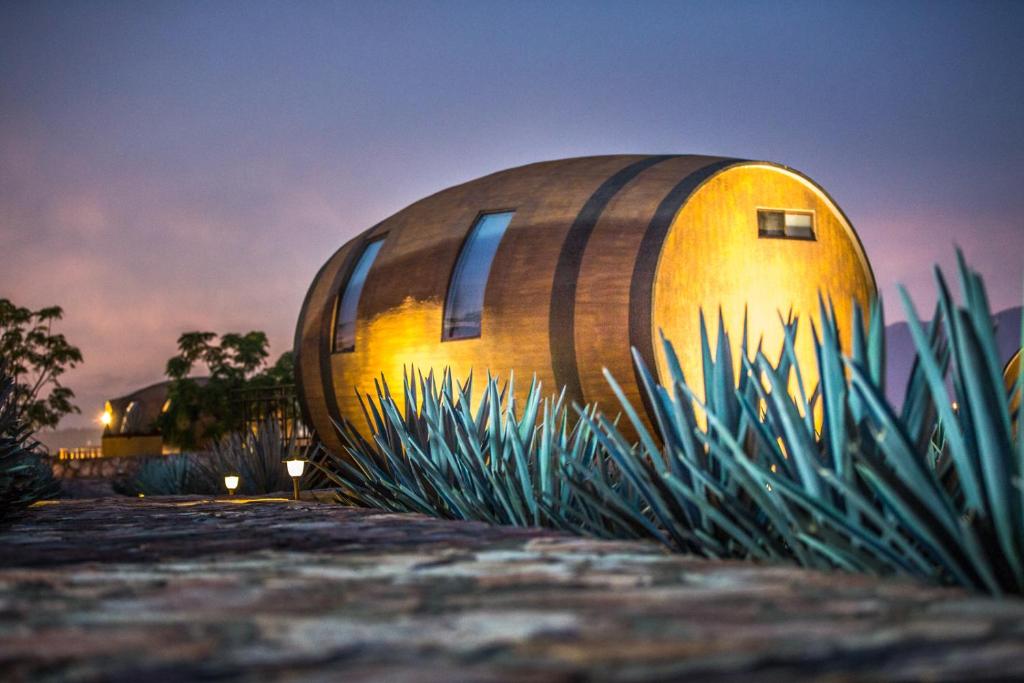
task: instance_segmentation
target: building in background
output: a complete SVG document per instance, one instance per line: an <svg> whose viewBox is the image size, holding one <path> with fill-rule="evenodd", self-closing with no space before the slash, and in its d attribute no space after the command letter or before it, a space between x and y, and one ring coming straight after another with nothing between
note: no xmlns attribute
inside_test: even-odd
<svg viewBox="0 0 1024 683"><path fill-rule="evenodd" d="M171 382L168 380L151 385L121 397L109 399L106 403L101 418L104 428L102 439L102 456L107 457L159 455L177 450L165 446L157 424L160 413L167 409L168 391Z"/></svg>

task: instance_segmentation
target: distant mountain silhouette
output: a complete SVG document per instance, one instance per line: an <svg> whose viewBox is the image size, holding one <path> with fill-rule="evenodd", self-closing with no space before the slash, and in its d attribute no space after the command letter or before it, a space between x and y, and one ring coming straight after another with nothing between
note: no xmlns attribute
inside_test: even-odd
<svg viewBox="0 0 1024 683"><path fill-rule="evenodd" d="M886 326L887 364L886 389L889 400L897 407L901 405L907 381L910 375L915 354L915 348L908 324L903 321ZM1019 348L1022 310L1020 306L999 311L995 316L996 322L996 341L999 348L1001 361L1004 365Z"/></svg>

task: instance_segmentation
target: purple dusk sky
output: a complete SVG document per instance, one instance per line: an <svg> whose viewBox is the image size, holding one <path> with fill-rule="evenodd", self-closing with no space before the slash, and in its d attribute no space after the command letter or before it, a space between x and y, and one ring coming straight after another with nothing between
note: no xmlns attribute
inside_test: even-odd
<svg viewBox="0 0 1024 683"><path fill-rule="evenodd" d="M893 319L901 319L894 283L905 282L922 307L931 309L931 263L951 264L956 243L986 275L995 309L1020 304L1024 250L1024 2L828 3L389 2L361 3L169 2L3 2L0 15L0 295L33 307L60 303L67 311L62 330L84 351L85 363L66 377L83 411L62 426L93 423L104 399L158 380L182 330L268 331L274 357L289 348L301 300L317 268L345 240L424 195L490 172L538 160L604 153L707 153L777 161L800 169L821 183L844 208L862 237Z"/></svg>

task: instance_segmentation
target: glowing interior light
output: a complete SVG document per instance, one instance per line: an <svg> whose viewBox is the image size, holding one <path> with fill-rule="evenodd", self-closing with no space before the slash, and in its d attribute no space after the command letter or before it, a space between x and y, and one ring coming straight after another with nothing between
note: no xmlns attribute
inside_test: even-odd
<svg viewBox="0 0 1024 683"><path fill-rule="evenodd" d="M100 423L104 426L109 426L112 422L112 414L108 411L104 411L99 418Z"/></svg>
<svg viewBox="0 0 1024 683"><path fill-rule="evenodd" d="M814 217L812 213L801 211L793 211L762 209L758 209L758 237L767 238L815 239L814 224Z"/></svg>
<svg viewBox="0 0 1024 683"><path fill-rule="evenodd" d="M239 475L226 475L224 478L224 482L225 486L229 493L229 494L233 495L239 484Z"/></svg>
<svg viewBox="0 0 1024 683"><path fill-rule="evenodd" d="M794 213L786 212L785 217L785 237L804 239L814 239L813 224L813 218L811 214Z"/></svg>

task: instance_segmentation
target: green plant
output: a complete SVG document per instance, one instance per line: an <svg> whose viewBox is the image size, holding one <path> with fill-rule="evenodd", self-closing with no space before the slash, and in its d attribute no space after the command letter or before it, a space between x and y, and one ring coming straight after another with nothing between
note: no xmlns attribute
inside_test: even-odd
<svg viewBox="0 0 1024 683"><path fill-rule="evenodd" d="M823 301L814 335L815 367L802 367L794 348L799 320L782 320L784 344L777 360L748 347L744 326L737 366L720 317L714 345L701 314L703 401L688 383L671 343L662 337L669 381L659 384L636 351L634 357L657 432L653 434L610 374L606 374L639 441L627 440L617 423L589 408L576 408L579 419L572 427L560 399L542 401L534 383L519 415L511 390L501 392L490 376L479 409L472 410L471 385L455 385L447 372L438 386L431 377L405 380L403 413L382 380L363 406L372 440L366 440L349 424L337 425L346 448L342 457L324 453L318 464L348 503L499 523L545 525L597 535L653 538L675 550L714 557L731 557L880 574L899 574L996 593L1024 593L1024 436L1016 427L1024 417L1024 408L1012 415L993 332L993 322L982 280L957 254L962 303L957 305L941 270L935 269L938 303L930 323L923 324L905 292L901 292L918 354L899 410L887 403L884 390L885 348L883 311L876 301L867 316L854 306L851 352L844 355L834 309ZM812 374L821 379L813 389L804 382Z"/></svg>
<svg viewBox="0 0 1024 683"><path fill-rule="evenodd" d="M338 489L339 498L345 503L399 511L415 511L451 519L476 519L498 524L549 526L604 536L629 535L629 524L621 522L614 511L601 513L587 501L594 491L569 486L561 471L569 465L592 472L600 485L614 477L598 460L596 441L584 430L572 428L562 398L542 398L540 383L533 381L521 406L515 400L514 379L502 388L494 377L488 376L479 402L473 400L473 376L463 384L455 383L447 371L438 382L432 373L424 377L411 369L404 376L403 390L404 408L400 408L383 377L376 387L376 398L359 397L371 439L364 438L350 422L336 425L346 449L342 456L322 450L313 463Z"/></svg>
<svg viewBox="0 0 1024 683"><path fill-rule="evenodd" d="M163 456L148 457L142 460L134 476L126 480L115 482L114 490L121 494L134 496L140 494L148 496L160 496L181 495L193 492L190 485L192 480L190 456L186 454L176 454Z"/></svg>
<svg viewBox="0 0 1024 683"><path fill-rule="evenodd" d="M178 354L167 361L166 375L172 380L168 390L168 408L158 417L158 425L165 441L187 450L195 450L215 442L227 435L244 429L240 392L249 389L264 389L292 384L294 380L294 366L292 352L286 352L270 367L264 366L269 355L267 337L262 331L251 331L245 334L230 333L219 336L212 332L186 332L178 338ZM206 366L210 376L202 382L188 376L197 365Z"/></svg>
<svg viewBox="0 0 1024 683"><path fill-rule="evenodd" d="M198 492L212 494L223 492L224 488L223 477L229 473L237 473L240 478L239 492L252 495L288 491L293 486L283 461L300 456L294 437L285 438L277 421L267 419L254 431L236 432L228 435L212 446L210 452L192 455L194 473L192 487Z"/></svg>
<svg viewBox="0 0 1024 683"><path fill-rule="evenodd" d="M0 298L0 362L5 366L4 370L13 380L12 396L8 399L16 406L15 418L26 423L32 432L44 427L55 427L65 414L81 412L72 402L74 392L61 384L61 377L66 370L73 368L82 361L82 354L78 348L68 343L64 335L52 331L53 322L63 318L63 310L58 306L45 307L36 311L15 305L8 299Z"/></svg>
<svg viewBox="0 0 1024 683"><path fill-rule="evenodd" d="M291 490L292 485L284 464L284 460L300 457L294 438L284 439L277 421L267 420L254 432L238 432L225 436L208 451L184 453L145 459L133 477L117 483L115 489L124 495L189 495L217 495L225 493L224 478L226 474L238 474L240 479L239 493L257 495Z"/></svg>
<svg viewBox="0 0 1024 683"><path fill-rule="evenodd" d="M609 375L627 414L641 435L639 450L625 444L614 427L598 416L583 416L608 453L635 483L646 505L633 511L658 523L659 539L672 547L708 555L793 561L805 566L877 573L900 573L995 593L1024 591L1024 519L1020 484L1024 454L1024 440L1015 429L1002 379L991 314L981 277L967 267L960 255L958 268L964 304L956 306L941 270L935 271L940 303L930 324L923 325L905 292L903 298L917 350L917 359L899 413L886 402L883 384L885 353L881 307L873 306L870 326L854 311L852 355L843 357L834 313L822 304L820 329L815 330L816 362L821 384L810 394L793 350L796 322L787 323L782 357L774 364L759 350L749 360L745 346L736 390L728 336L720 329L714 358L706 332L702 334L706 401L701 405L683 376L670 343L662 340L673 380L669 388L659 386L638 356L637 362L662 440L651 435ZM706 414L707 427L700 426L694 407ZM815 414L821 415L821 432L816 430ZM788 391L793 376L797 391Z"/></svg>
<svg viewBox="0 0 1024 683"><path fill-rule="evenodd" d="M38 500L55 497L59 494L60 488L32 435L30 425L22 420L18 404L15 399L16 385L14 378L0 371L0 521L4 520Z"/></svg>

